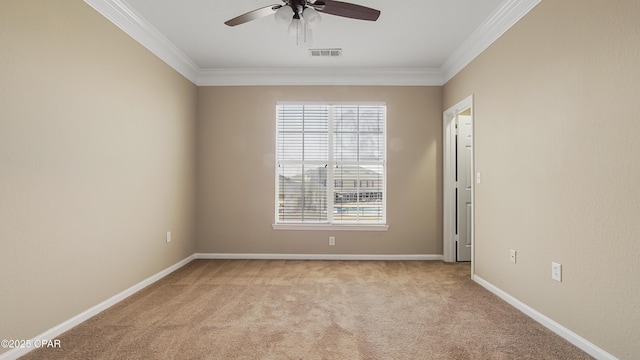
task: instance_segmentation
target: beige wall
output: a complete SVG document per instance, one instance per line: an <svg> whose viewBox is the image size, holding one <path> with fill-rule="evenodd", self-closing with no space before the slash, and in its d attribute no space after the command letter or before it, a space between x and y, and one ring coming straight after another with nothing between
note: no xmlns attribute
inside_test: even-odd
<svg viewBox="0 0 640 360"><path fill-rule="evenodd" d="M640 131L640 30L640 4L635 0L568 0L558 1L545 0L444 87L444 109L471 94L475 94L475 161L484 181L476 187L475 267L477 275L621 359L637 359L640 354L638 327L640 323L640 189L640 143L637 138ZM551 261L563 264L563 283L550 280ZM509 248L518 250L518 264L509 263Z"/></svg>
<svg viewBox="0 0 640 360"><path fill-rule="evenodd" d="M81 1L54 2L6 0L0 4L0 338L29 339L196 252L221 253L386 254L442 254L442 111L470 94L475 94L476 166L484 181L476 189L476 273L486 280L621 359L633 359L640 351L637 340L639 275L640 193L637 186L640 171L638 133L640 129L640 98L639 4L634 0L615 1L545 0L443 88L433 87L195 87ZM386 101L388 105L388 232L272 231L274 204L274 107L277 100ZM550 261L563 263L563 283L550 281ZM509 264L509 249L518 249L518 265ZM327 236L336 235L336 247L327 246ZM172 230L174 241L167 245L163 235Z"/></svg>
<svg viewBox="0 0 640 360"><path fill-rule="evenodd" d="M198 159L197 252L213 253L354 254L442 254L442 181L441 140L442 134L441 87L200 87L198 91ZM273 230L275 191L274 149L275 145L275 102L287 100L336 101L386 101L388 116L388 190L387 221L390 227L387 232L321 231L295 231ZM336 235L336 246L328 247L328 235Z"/></svg>
<svg viewBox="0 0 640 360"><path fill-rule="evenodd" d="M192 254L195 248L193 233L195 172L195 135L196 87L150 53L82 1L46 1L2 0L0 7L0 339L29 339L67 320ZM165 244L165 231L173 231L173 243Z"/></svg>

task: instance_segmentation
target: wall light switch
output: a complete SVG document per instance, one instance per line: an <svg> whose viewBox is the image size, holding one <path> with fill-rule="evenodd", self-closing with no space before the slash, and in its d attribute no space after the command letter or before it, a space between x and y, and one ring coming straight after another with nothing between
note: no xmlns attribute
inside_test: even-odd
<svg viewBox="0 0 640 360"><path fill-rule="evenodd" d="M511 249L510 252L510 262L514 264L516 264L517 258L517 251L513 249Z"/></svg>
<svg viewBox="0 0 640 360"><path fill-rule="evenodd" d="M172 240L172 236L170 231L169 231L167 232L166 233L166 243L170 243Z"/></svg>
<svg viewBox="0 0 640 360"><path fill-rule="evenodd" d="M476 182L477 184L481 184L481 174L482 173L478 172L476 174Z"/></svg>

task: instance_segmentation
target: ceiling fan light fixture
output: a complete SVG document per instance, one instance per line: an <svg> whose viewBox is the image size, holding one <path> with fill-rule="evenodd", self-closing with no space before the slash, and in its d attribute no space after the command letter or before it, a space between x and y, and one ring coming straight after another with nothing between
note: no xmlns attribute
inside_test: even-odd
<svg viewBox="0 0 640 360"><path fill-rule="evenodd" d="M310 45L312 42L312 29L317 28L321 21L320 11L326 14L361 20L377 21L381 11L359 5L345 2L329 0L282 0L285 5L272 5L259 8L236 17L225 22L227 26L235 26L273 14L277 23L287 28L289 35L295 36L297 45Z"/></svg>
<svg viewBox="0 0 640 360"><path fill-rule="evenodd" d="M291 22L288 28L288 34L293 37L295 37L296 45L301 46L310 46L312 43L312 31L308 27L306 21L302 18L294 18Z"/></svg>
<svg viewBox="0 0 640 360"><path fill-rule="evenodd" d="M306 7L303 12L303 16L306 22L309 29L316 29L319 25L321 22L321 17L320 15L314 8L310 7Z"/></svg>
<svg viewBox="0 0 640 360"><path fill-rule="evenodd" d="M289 6L283 6L278 9L274 15L277 23L284 27L290 26L290 24L294 15L294 13L293 9Z"/></svg>
<svg viewBox="0 0 640 360"><path fill-rule="evenodd" d="M294 18L295 19L290 20L290 23L288 27L288 34L291 36L296 36L300 33L299 32L303 31L303 24L302 19L298 19Z"/></svg>

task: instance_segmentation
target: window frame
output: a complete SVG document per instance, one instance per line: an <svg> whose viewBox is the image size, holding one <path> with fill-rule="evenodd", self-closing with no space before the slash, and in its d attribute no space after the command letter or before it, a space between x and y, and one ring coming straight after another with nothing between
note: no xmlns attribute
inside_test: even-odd
<svg viewBox="0 0 640 360"><path fill-rule="evenodd" d="M275 176L274 197L274 222L271 227L275 230L334 230L357 231L387 231L389 227L386 218L387 205L386 201L387 197L387 157L388 153L387 148L387 102L364 102L360 101L354 102L299 101L278 101L274 107L275 113L275 123L276 127L275 136L274 172ZM332 141L334 132L333 125L333 106L383 106L383 136L384 156L382 162L384 170L382 181L383 181L382 194L382 220L378 222L367 222L361 223L349 222L341 223L331 222L331 216L326 221L310 222L280 221L279 216L279 175L279 120L279 107L288 105L329 106L328 142L329 152L329 157L327 166L334 166L338 162L331 156L333 153L333 145ZM327 177L327 198L332 200L327 202L327 211L331 211L335 203L333 199L335 186L334 181L344 181L333 176ZM365 161L358 161L358 163L368 163Z"/></svg>

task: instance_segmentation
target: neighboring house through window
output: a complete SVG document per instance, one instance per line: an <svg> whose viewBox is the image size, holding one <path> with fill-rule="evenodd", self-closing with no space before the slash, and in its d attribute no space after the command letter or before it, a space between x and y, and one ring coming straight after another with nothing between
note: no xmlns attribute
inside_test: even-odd
<svg viewBox="0 0 640 360"><path fill-rule="evenodd" d="M276 224L301 225L386 225L386 105L378 103L338 104L302 103L277 103L276 168Z"/></svg>

